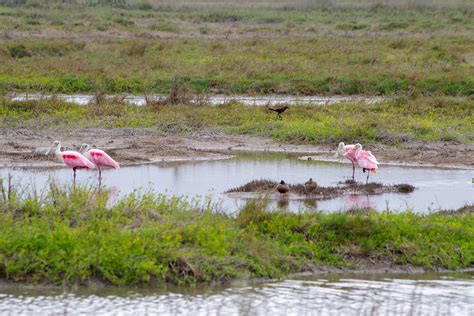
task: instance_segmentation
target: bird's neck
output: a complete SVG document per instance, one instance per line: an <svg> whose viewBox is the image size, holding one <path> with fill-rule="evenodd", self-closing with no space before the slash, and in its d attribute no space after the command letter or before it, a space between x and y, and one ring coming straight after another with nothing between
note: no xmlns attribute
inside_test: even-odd
<svg viewBox="0 0 474 316"><path fill-rule="evenodd" d="M56 157L59 159L61 159L61 144L58 144L56 147L54 152Z"/></svg>

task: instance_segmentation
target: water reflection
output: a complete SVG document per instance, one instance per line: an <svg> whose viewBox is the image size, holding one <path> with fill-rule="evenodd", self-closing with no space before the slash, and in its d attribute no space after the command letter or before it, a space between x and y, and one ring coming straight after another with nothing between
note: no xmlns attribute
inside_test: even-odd
<svg viewBox="0 0 474 316"><path fill-rule="evenodd" d="M243 155L227 160L132 166L116 170L104 170L100 188L114 188L119 191L117 195L122 196L138 189L149 190L158 193L168 193L190 197L199 196L203 198L208 196L216 202L220 202L226 211L233 212L245 204L254 194L228 195L222 193L228 189L242 185L252 180L265 178L275 181L286 180L290 183L304 183L310 176L321 186L333 186L351 174L351 164L326 163L314 161L298 160L296 156L257 154L259 155ZM474 175L474 170L444 170L440 169L386 166L382 165L378 173L374 175L373 181L386 184L407 183L414 185L417 189L409 194L391 193L371 196L350 194L331 200L312 201L290 194L287 200L279 200L279 195L270 195L270 208L286 207L290 211L298 211L302 209L316 209L327 211L348 210L356 208L369 208L380 210L403 211L410 207L419 212L427 212L441 208L448 209L456 209L470 203L474 203L474 185L470 182ZM70 170L66 168L48 169L16 169L2 168L0 172L0 176L5 178L12 173L14 180L24 185L29 185L40 190L46 186L49 178L57 179L59 183L65 185L71 182ZM98 180L95 172L81 171L78 175L78 183L97 186Z"/></svg>
<svg viewBox="0 0 474 316"><path fill-rule="evenodd" d="M23 290L0 287L0 311L7 314L90 314L113 315L121 314L200 315L382 315L472 315L474 306L474 274L457 274L455 275L419 275L399 276L381 275L318 277L303 277L294 279L253 284L249 283L236 283L231 286L223 287L215 286L209 287L154 289L106 288L96 290L84 289L71 292L63 292L52 289L31 289Z"/></svg>
<svg viewBox="0 0 474 316"><path fill-rule="evenodd" d="M376 205L370 200L370 196L361 194L361 195L354 194L350 194L346 196L344 196L344 203L345 205L349 205L353 209L375 209Z"/></svg>
<svg viewBox="0 0 474 316"><path fill-rule="evenodd" d="M289 199L288 195L280 195L277 201L277 206L280 208L287 209L287 208L289 205Z"/></svg>
<svg viewBox="0 0 474 316"><path fill-rule="evenodd" d="M315 198L307 198L303 200L304 206L309 209L313 209L313 210L317 209L318 204Z"/></svg>

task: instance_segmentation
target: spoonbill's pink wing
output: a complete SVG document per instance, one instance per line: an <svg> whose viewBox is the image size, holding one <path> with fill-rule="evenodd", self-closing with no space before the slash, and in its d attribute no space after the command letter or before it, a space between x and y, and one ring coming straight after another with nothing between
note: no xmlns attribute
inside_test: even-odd
<svg viewBox="0 0 474 316"><path fill-rule="evenodd" d="M106 153L104 151L97 149L90 149L88 153L91 158L92 162L98 166L106 166L111 167L115 169L119 169L120 167L118 163Z"/></svg>
<svg viewBox="0 0 474 316"><path fill-rule="evenodd" d="M379 164L376 158L370 151L366 151L366 156L368 160L375 164Z"/></svg>
<svg viewBox="0 0 474 316"><path fill-rule="evenodd" d="M92 169L95 168L95 165L80 153L72 151L63 151L65 152L61 152L61 155L64 163L70 168L88 169Z"/></svg>
<svg viewBox="0 0 474 316"><path fill-rule="evenodd" d="M378 167L377 165L378 163L373 155L369 152L365 151L361 151L357 158L358 165L362 168L369 169L377 169Z"/></svg>

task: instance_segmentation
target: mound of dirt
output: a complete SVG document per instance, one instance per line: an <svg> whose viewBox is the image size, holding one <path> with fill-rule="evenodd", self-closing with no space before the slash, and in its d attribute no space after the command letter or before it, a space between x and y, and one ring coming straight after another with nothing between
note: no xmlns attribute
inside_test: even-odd
<svg viewBox="0 0 474 316"><path fill-rule="evenodd" d="M466 205L456 210L442 210L435 213L433 214L449 216L457 215L470 214L474 214L474 204L469 204L471 205Z"/></svg>
<svg viewBox="0 0 474 316"><path fill-rule="evenodd" d="M271 190L274 190L278 184L278 183L273 181L264 179L259 179L261 180L253 180L241 186L227 190L225 193L242 192L263 192Z"/></svg>
<svg viewBox="0 0 474 316"><path fill-rule="evenodd" d="M355 182L352 180L348 180L343 182L340 182L338 186L332 187L317 186L312 192L308 192L304 184L289 184L290 189L290 193L302 196L314 196L319 199L325 199L332 198L343 195L347 193L354 194L365 194L372 195L392 192L403 193L409 193L414 191L415 187L409 184L386 185L379 183L372 183L364 184ZM269 193L275 191L278 182L266 179L262 179L258 180L253 180L241 186L227 190L225 193L236 193L240 192L251 193L262 193L267 192Z"/></svg>
<svg viewBox="0 0 474 316"><path fill-rule="evenodd" d="M366 184L362 183L358 183L352 180L347 180L343 182L339 182L342 188L347 189L351 189L360 192L368 194L373 194L393 192L400 193L412 193L415 189L414 185L407 184L384 185L384 184L375 182Z"/></svg>

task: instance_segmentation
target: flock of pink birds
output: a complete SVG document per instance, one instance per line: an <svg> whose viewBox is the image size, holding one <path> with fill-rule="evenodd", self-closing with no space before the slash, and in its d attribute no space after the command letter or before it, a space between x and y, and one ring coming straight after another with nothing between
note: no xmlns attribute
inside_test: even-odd
<svg viewBox="0 0 474 316"><path fill-rule="evenodd" d="M102 150L98 149L91 149L88 144L82 144L82 145L79 151L61 151L61 144L59 141L55 141L52 147L47 151L46 155L47 155L54 150L54 153L57 159L61 161L68 167L72 169L74 174L74 184L76 177L76 170L81 169L91 169L98 168L99 175L99 179L101 179L101 168L108 167L116 169L120 168L119 164L106 153Z"/></svg>
<svg viewBox="0 0 474 316"><path fill-rule="evenodd" d="M68 167L72 169L74 174L74 184L76 177L76 170L81 169L91 169L98 168L99 175L99 179L101 179L101 168L109 167L116 169L120 168L119 164L106 153L102 150L98 149L91 149L88 144L82 144L82 145L79 151L61 151L61 143L56 140L46 154L47 155L54 150L54 155ZM362 149L362 145L358 143L354 145L345 145L342 141L338 146L336 156L340 155L350 160L353 167L352 180L355 180L355 170L356 164L362 169L364 173L367 172L367 176L366 183L368 183L370 172L376 172L378 168L378 162L375 157L370 151L366 151Z"/></svg>

